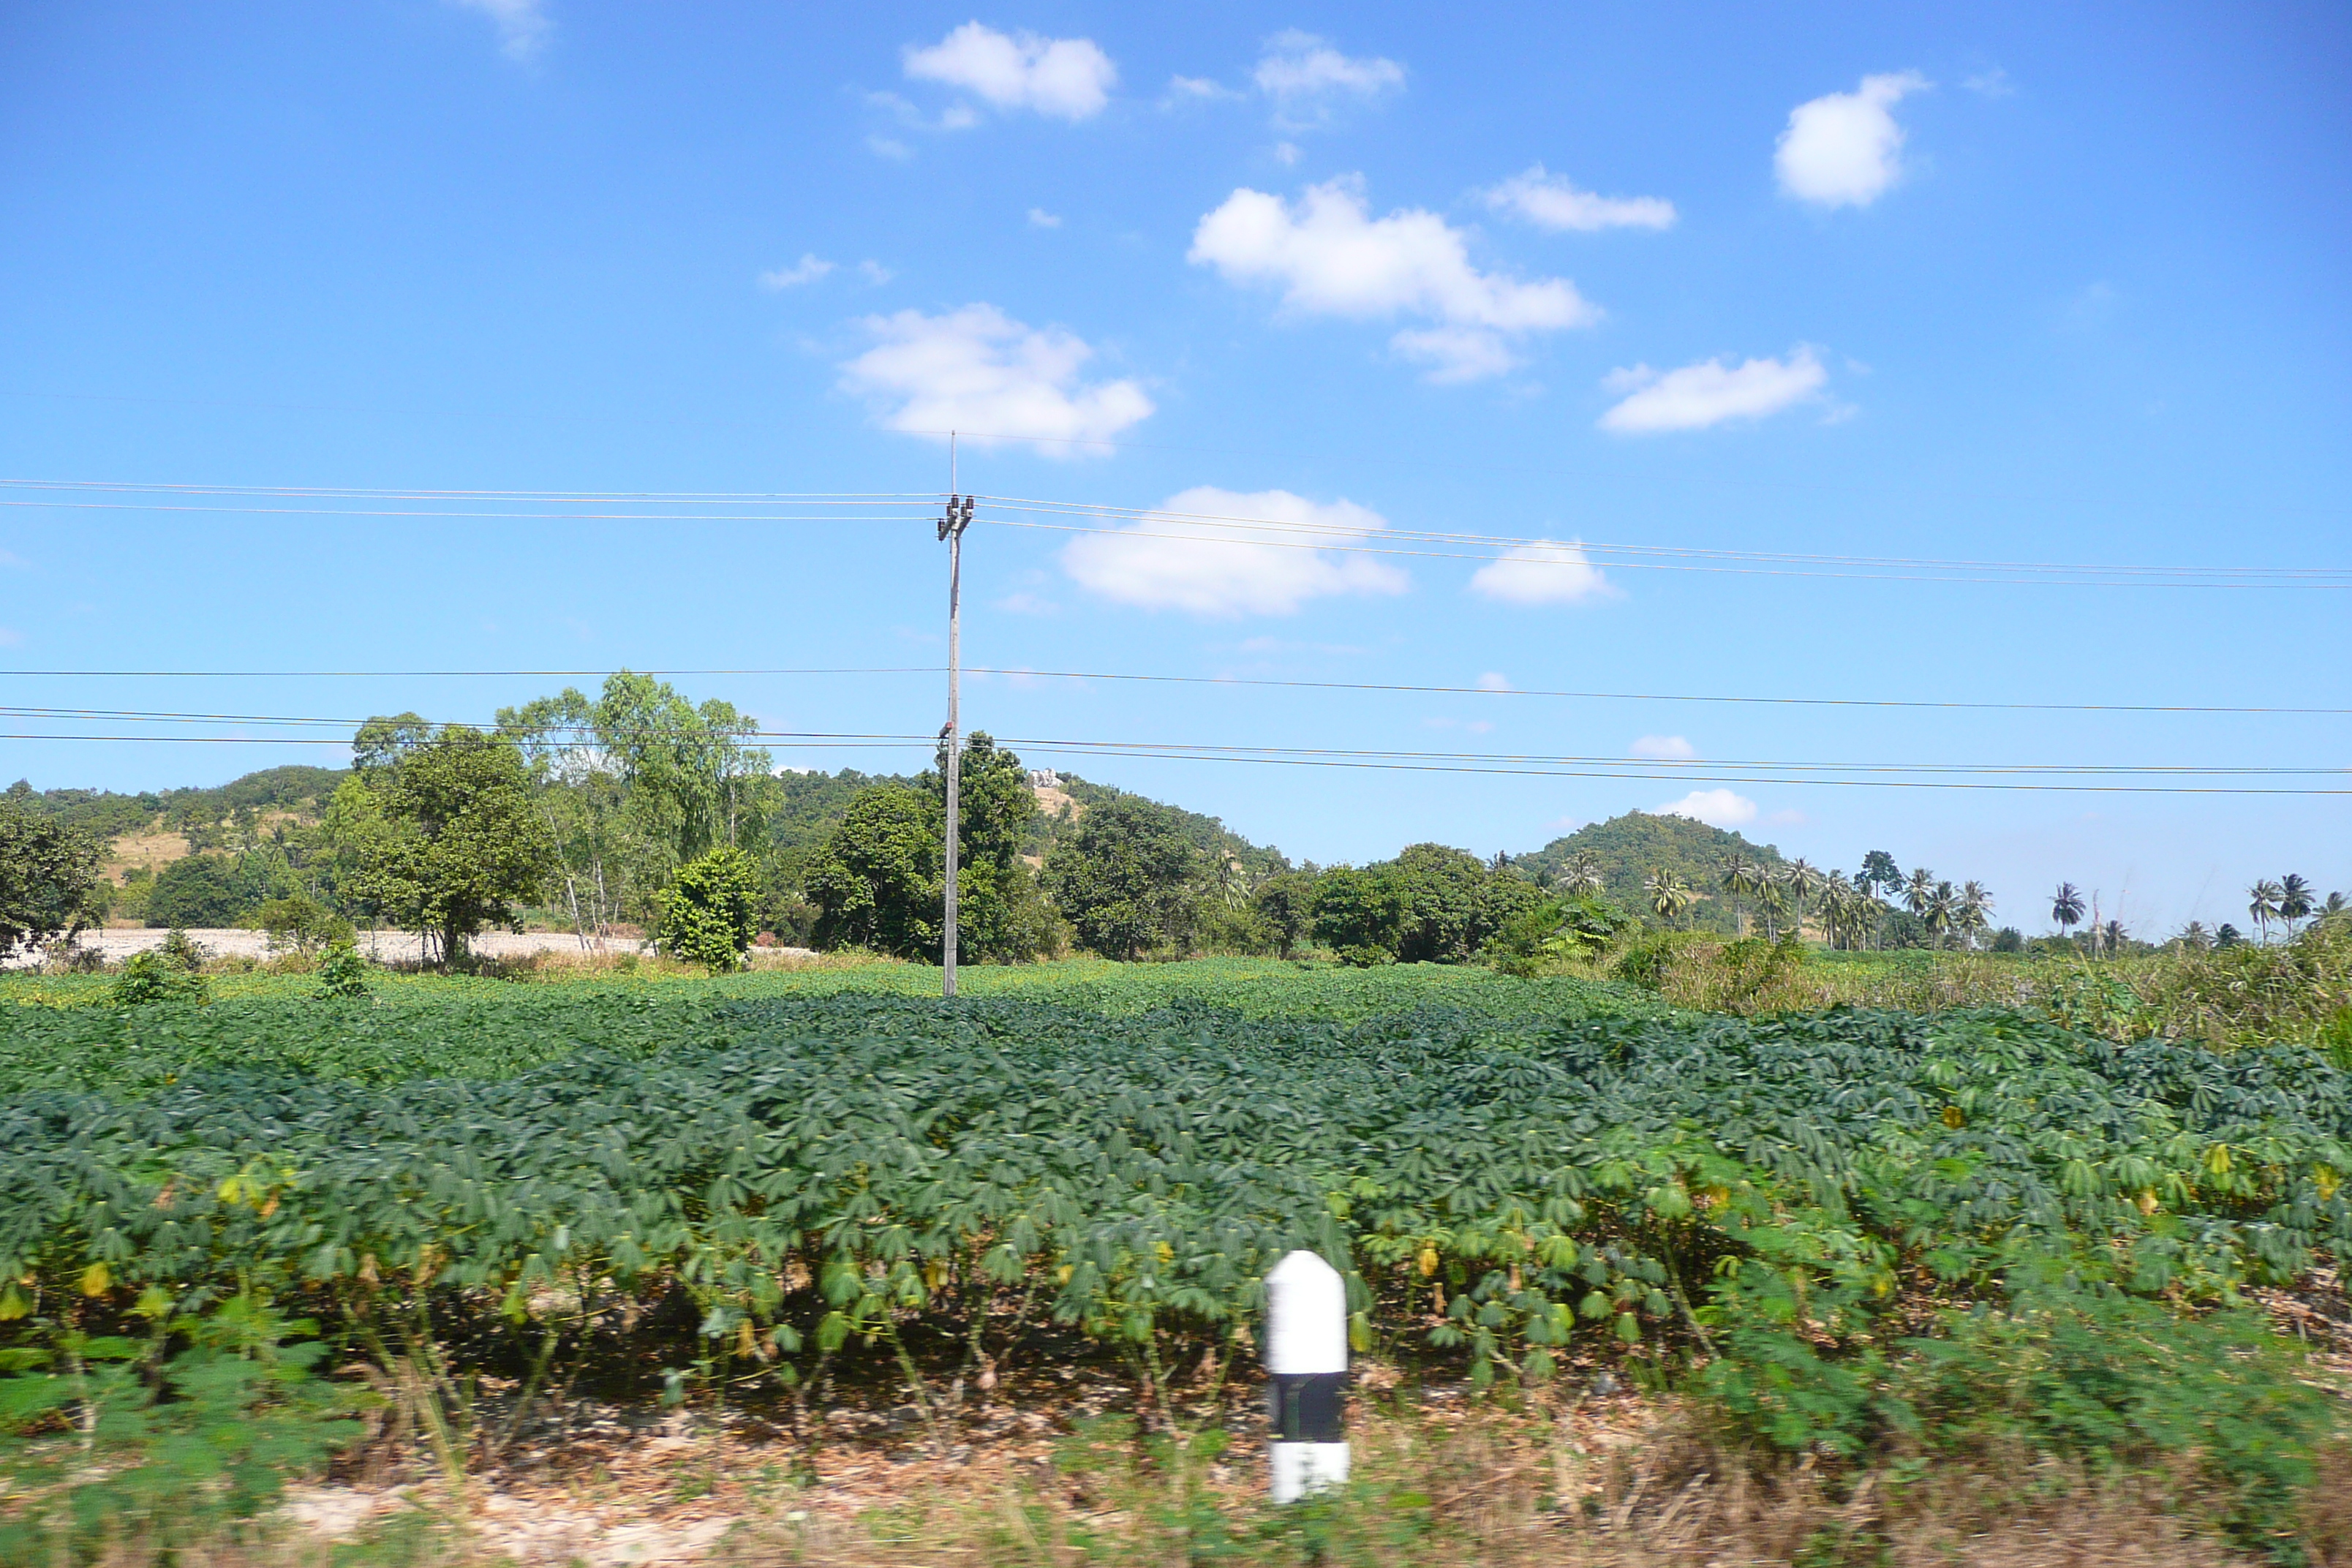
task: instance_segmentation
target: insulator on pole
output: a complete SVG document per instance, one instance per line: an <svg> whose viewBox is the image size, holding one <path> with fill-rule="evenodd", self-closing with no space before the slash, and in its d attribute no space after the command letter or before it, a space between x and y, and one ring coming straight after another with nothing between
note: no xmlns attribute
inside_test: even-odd
<svg viewBox="0 0 2352 1568"><path fill-rule="evenodd" d="M1276 1503L1289 1503L1316 1491L1344 1485L1349 1474L1349 1451L1345 1434L1345 1405L1349 1363L1345 1284L1338 1270L1315 1252L1296 1249L1283 1258L1265 1277L1268 1301L1265 1362L1269 1377L1271 1494Z"/></svg>

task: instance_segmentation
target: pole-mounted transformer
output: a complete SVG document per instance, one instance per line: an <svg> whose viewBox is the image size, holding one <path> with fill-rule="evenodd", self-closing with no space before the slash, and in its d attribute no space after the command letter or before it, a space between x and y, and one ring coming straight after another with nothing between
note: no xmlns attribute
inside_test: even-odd
<svg viewBox="0 0 2352 1568"><path fill-rule="evenodd" d="M1271 1496L1276 1503L1289 1503L1315 1491L1346 1484L1349 1471L1349 1452L1345 1431L1345 1404L1349 1370L1345 1284L1338 1270L1315 1252L1297 1249L1284 1257L1265 1278L1268 1303L1265 1362L1269 1376Z"/></svg>

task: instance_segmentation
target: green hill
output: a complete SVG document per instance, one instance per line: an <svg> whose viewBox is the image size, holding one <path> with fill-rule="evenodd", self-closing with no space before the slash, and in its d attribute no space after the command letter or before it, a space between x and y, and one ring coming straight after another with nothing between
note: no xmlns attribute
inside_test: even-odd
<svg viewBox="0 0 2352 1568"><path fill-rule="evenodd" d="M1585 826L1535 851L1511 858L1511 864L1546 885L1581 850L1598 855L1604 870L1607 896L1630 910L1646 910L1643 881L1654 869L1664 868L1678 874L1701 898L1687 916L1694 926L1730 932L1735 927L1731 908L1720 890L1722 870L1734 847L1763 864L1777 866L1784 859L1774 846L1752 844L1737 832L1725 831L1688 818L1634 811Z"/></svg>

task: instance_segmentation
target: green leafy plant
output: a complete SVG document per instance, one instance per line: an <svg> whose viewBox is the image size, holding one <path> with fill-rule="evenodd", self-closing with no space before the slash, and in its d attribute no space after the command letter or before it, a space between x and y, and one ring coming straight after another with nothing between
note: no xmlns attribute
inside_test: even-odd
<svg viewBox="0 0 2352 1568"><path fill-rule="evenodd" d="M373 967L351 941L346 940L329 944L320 960L317 971L319 985L318 994L321 999L364 997L372 994L371 977Z"/></svg>
<svg viewBox="0 0 2352 1568"><path fill-rule="evenodd" d="M660 939L663 948L673 956L720 972L740 967L757 932L758 867L750 855L733 847L721 847L682 868L665 904Z"/></svg>
<svg viewBox="0 0 2352 1568"><path fill-rule="evenodd" d="M209 992L205 975L177 961L165 950L151 950L132 954L110 989L110 999L118 1007L140 1006L158 1003L204 1003Z"/></svg>

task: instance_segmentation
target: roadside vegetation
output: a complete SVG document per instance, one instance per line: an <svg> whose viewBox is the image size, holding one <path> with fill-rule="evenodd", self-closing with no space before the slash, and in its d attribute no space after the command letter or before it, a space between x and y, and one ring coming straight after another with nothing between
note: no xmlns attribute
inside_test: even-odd
<svg viewBox="0 0 2352 1568"><path fill-rule="evenodd" d="M2352 1563L2344 1374L2352 1365L2352 918L2298 876L2258 880L2235 929L2142 942L2063 884L2045 939L1995 925L1991 893L1870 851L1846 877L1680 818L1619 817L1517 858L1423 844L1364 867L1297 865L1195 814L1027 767L978 736L963 773L964 997L939 1001L940 778L772 774L732 710L630 676L505 714L496 732L372 720L348 769L143 801L14 794L0 807L0 942L46 956L0 984L0 1562L69 1565L326 1562L285 1505L305 1485L372 1515L352 1552L385 1563L497 1562L517 1510L633 1507L669 1529L720 1519L690 1550L740 1563L1906 1563L1910 1561ZM1255 1333L1266 1267L1303 1246L1348 1279L1361 1467L1347 1492L1281 1511L1258 1500ZM147 879L208 855L273 939L268 961L219 959L180 931L119 967L92 964L71 940L130 889L121 844L171 826L189 849ZM362 957L356 931L386 922L432 933L431 963L394 970ZM479 935L529 922L572 932L571 952L493 960Z"/></svg>

